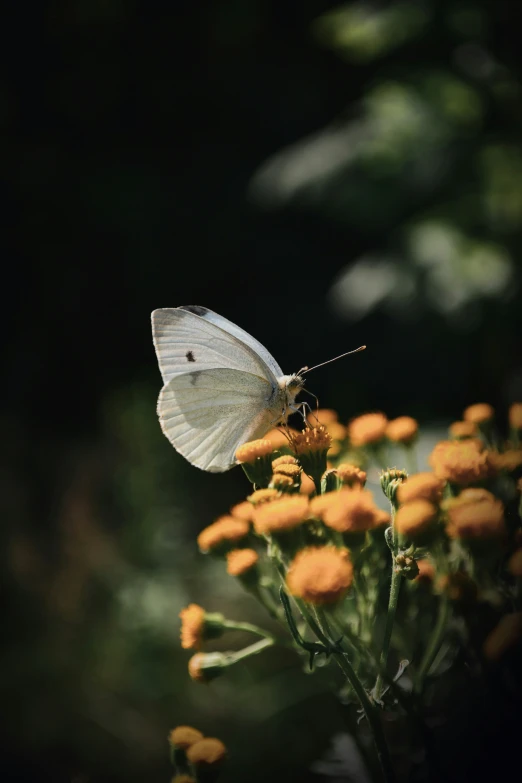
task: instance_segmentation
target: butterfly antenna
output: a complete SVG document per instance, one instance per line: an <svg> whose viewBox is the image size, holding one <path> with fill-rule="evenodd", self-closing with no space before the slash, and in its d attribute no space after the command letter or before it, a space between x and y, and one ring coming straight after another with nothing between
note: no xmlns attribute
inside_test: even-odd
<svg viewBox="0 0 522 783"><path fill-rule="evenodd" d="M320 367L324 366L346 356L362 351L366 349L366 344L356 349L342 354L329 360L314 366L310 368L305 367L301 370L299 374L305 374Z"/></svg>

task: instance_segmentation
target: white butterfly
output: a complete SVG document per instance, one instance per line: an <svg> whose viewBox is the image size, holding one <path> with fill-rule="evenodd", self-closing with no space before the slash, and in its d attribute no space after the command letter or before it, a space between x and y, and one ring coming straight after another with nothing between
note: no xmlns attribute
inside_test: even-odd
<svg viewBox="0 0 522 783"><path fill-rule="evenodd" d="M164 384L159 396L157 409L162 430L177 451L196 467L213 472L223 472L236 465L235 452L245 442L261 437L276 424L287 421L289 414L300 409L294 400L304 384L301 374L284 375L276 361L262 345L245 331L225 318L204 307L196 306L156 309L152 314L153 339Z"/></svg>

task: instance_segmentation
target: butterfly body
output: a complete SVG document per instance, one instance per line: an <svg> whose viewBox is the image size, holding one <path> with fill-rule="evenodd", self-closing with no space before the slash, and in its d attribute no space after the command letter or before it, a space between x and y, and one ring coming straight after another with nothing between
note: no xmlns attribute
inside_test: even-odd
<svg viewBox="0 0 522 783"><path fill-rule="evenodd" d="M152 314L153 339L164 384L158 399L158 415L163 432L178 452L194 465L209 472L223 472L236 465L235 452L243 443L260 437L277 424L286 421L291 413L299 408L295 400L305 381L299 374L284 375L274 358L255 338L223 317L199 305L155 310Z"/></svg>

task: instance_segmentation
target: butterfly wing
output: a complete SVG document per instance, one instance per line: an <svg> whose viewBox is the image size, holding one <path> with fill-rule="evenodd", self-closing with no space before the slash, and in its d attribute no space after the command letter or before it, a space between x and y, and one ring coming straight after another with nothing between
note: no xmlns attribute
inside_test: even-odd
<svg viewBox="0 0 522 783"><path fill-rule="evenodd" d="M270 404L274 397L273 388L270 382L256 375L235 369L210 369L194 371L175 376L165 384L159 396L158 413L163 432L177 451L196 467L212 472L224 472L236 464L235 452L242 443L260 437L268 431L280 412Z"/></svg>
<svg viewBox="0 0 522 783"><path fill-rule="evenodd" d="M264 346L247 332L229 320L207 308L196 305L190 305L176 308L190 312L214 324L237 338L243 343L251 348L264 362L270 369L276 378L282 377L283 373L276 361Z"/></svg>
<svg viewBox="0 0 522 783"><path fill-rule="evenodd" d="M164 383L179 375L196 371L215 369L234 369L257 376L269 382L274 389L277 385L277 377L254 346L253 337L250 345L242 341L237 335L244 332L231 324L235 331L226 330L214 322L183 308L165 308L156 310L152 314L153 338L157 356ZM217 316L217 321L229 322ZM263 354L270 355L264 348Z"/></svg>

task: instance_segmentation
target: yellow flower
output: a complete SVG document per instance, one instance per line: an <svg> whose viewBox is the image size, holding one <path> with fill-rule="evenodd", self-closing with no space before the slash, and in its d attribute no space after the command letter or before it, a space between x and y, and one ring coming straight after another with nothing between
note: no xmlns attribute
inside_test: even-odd
<svg viewBox="0 0 522 783"><path fill-rule="evenodd" d="M418 433L418 423L414 418L407 416L402 416L388 422L385 432L387 438L391 441L406 444L410 444L416 437Z"/></svg>
<svg viewBox="0 0 522 783"><path fill-rule="evenodd" d="M256 551L252 549L238 549L230 551L227 555L227 573L235 577L242 576L256 565L259 559L259 557Z"/></svg>
<svg viewBox="0 0 522 783"><path fill-rule="evenodd" d="M430 526L437 516L437 507L425 499L417 499L400 506L396 513L394 523L396 530L401 534L413 538L425 532Z"/></svg>
<svg viewBox="0 0 522 783"><path fill-rule="evenodd" d="M463 419L478 424L492 420L494 416L494 410L492 406L486 403L477 403L466 408L463 413Z"/></svg>
<svg viewBox="0 0 522 783"><path fill-rule="evenodd" d="M301 482L300 491L302 494L309 495L313 494L315 491L315 484L312 478L310 478L307 474L303 473L301 477Z"/></svg>
<svg viewBox="0 0 522 783"><path fill-rule="evenodd" d="M439 478L456 484L465 485L475 483L491 476L494 472L489 453L478 439L468 439L460 441L442 441L437 443L428 460L433 467L435 475Z"/></svg>
<svg viewBox="0 0 522 783"><path fill-rule="evenodd" d="M270 503L261 505L255 509L254 516L254 528L259 535L265 534L278 533L290 530L298 526L307 519L309 511L309 502L307 497L301 494L297 494L281 498Z"/></svg>
<svg viewBox="0 0 522 783"><path fill-rule="evenodd" d="M353 580L353 568L347 549L338 549L332 546L309 547L302 550L296 555L289 568L287 575L287 585L291 594L313 604L318 605L333 603L341 599L350 587Z"/></svg>
<svg viewBox="0 0 522 783"><path fill-rule="evenodd" d="M244 444L238 448L235 455L239 463L253 463L257 459L272 454L273 450L273 445L269 439L257 439Z"/></svg>
<svg viewBox="0 0 522 783"><path fill-rule="evenodd" d="M246 522L252 522L252 517L253 511L251 503L245 500L233 506L230 510L230 515Z"/></svg>
<svg viewBox="0 0 522 783"><path fill-rule="evenodd" d="M377 507L374 502L371 491L358 488L353 489L342 489L338 491L327 493L311 501L311 509L313 514L318 516L328 527L341 533L354 532L359 532L372 529L388 522L390 518L388 514Z"/></svg>
<svg viewBox="0 0 522 783"><path fill-rule="evenodd" d="M204 735L201 732L194 728L189 726L178 726L169 732L168 740L171 745L177 748L185 749L202 739Z"/></svg>
<svg viewBox="0 0 522 783"><path fill-rule="evenodd" d="M327 426L338 421L338 415L335 410L323 408L324 409L319 409L308 414L307 420L310 427L314 427L320 424Z"/></svg>
<svg viewBox="0 0 522 783"><path fill-rule="evenodd" d="M433 564L430 560L426 559L420 559L416 561L418 566L419 572L413 581L424 584L431 584L435 576L435 568Z"/></svg>
<svg viewBox="0 0 522 783"><path fill-rule="evenodd" d="M449 433L451 437L458 439L473 438L477 436L478 432L477 424L473 421L455 421L449 427Z"/></svg>
<svg viewBox="0 0 522 783"><path fill-rule="evenodd" d="M269 488L273 488L279 491L284 492L288 492L296 487L294 479L282 473L274 473L271 479L269 484Z"/></svg>
<svg viewBox="0 0 522 783"><path fill-rule="evenodd" d="M251 506L256 507L261 505L272 501L280 497L281 493L277 489L273 488L267 488L254 491L247 499ZM253 510L252 512L252 520L253 518Z"/></svg>
<svg viewBox="0 0 522 783"><path fill-rule="evenodd" d="M224 760L226 753L226 747L219 739L206 737L190 747L187 752L187 758L195 767L205 767L218 765Z"/></svg>
<svg viewBox="0 0 522 783"><path fill-rule="evenodd" d="M295 482L299 477L303 469L297 464L280 464L274 469L274 475L278 474L290 477Z"/></svg>
<svg viewBox="0 0 522 783"><path fill-rule="evenodd" d="M423 499L435 504L439 503L441 499L444 482L440 479L430 472L421 472L410 476L397 487L396 497L400 504L407 503L414 500Z"/></svg>
<svg viewBox="0 0 522 783"><path fill-rule="evenodd" d="M365 414L353 419L348 425L348 435L351 445L355 447L360 447L374 444L379 442L385 437L388 421L386 417L383 413L377 412Z"/></svg>
<svg viewBox="0 0 522 783"><path fill-rule="evenodd" d="M358 486L362 488L366 484L367 475L365 471L361 470L358 466L347 463L341 463L336 469L338 478L343 486L350 487L354 487Z"/></svg>
<svg viewBox="0 0 522 783"><path fill-rule="evenodd" d="M522 465L522 450L510 449L502 453L496 452L490 452L490 460L496 471L501 471L512 472Z"/></svg>
<svg viewBox="0 0 522 783"><path fill-rule="evenodd" d="M504 510L502 502L491 493L484 489L478 488L470 488L462 491L459 495L444 502L447 518L446 533L452 538L468 539L473 538L488 538L502 536L505 530L504 523Z"/></svg>
<svg viewBox="0 0 522 783"><path fill-rule="evenodd" d="M484 655L487 659L495 661L499 659L522 638L522 612L515 612L503 616L497 625L484 641L483 650Z"/></svg>
<svg viewBox="0 0 522 783"><path fill-rule="evenodd" d="M298 462L296 458L291 455L283 455L272 461L272 469L275 473L282 465L291 465L298 466Z"/></svg>
<svg viewBox="0 0 522 783"><path fill-rule="evenodd" d="M522 402L514 403L510 406L508 415L509 419L509 424L512 429L517 430L522 430Z"/></svg>
<svg viewBox="0 0 522 783"><path fill-rule="evenodd" d="M203 640L204 625L205 619L205 610L197 604L191 604L180 612L179 616L182 622L181 629L181 646L185 649L199 648Z"/></svg>
<svg viewBox="0 0 522 783"><path fill-rule="evenodd" d="M324 426L322 425L312 428L305 428L302 432L297 434L294 438L294 446L296 454L300 456L318 452L326 452L329 448L331 444L331 437Z"/></svg>
<svg viewBox="0 0 522 783"><path fill-rule="evenodd" d="M198 536L197 540L199 548L205 552L216 548L224 544L236 543L243 538L248 535L250 528L249 524L245 520L230 516L225 515L203 530Z"/></svg>

